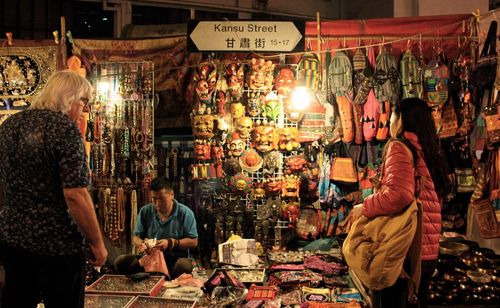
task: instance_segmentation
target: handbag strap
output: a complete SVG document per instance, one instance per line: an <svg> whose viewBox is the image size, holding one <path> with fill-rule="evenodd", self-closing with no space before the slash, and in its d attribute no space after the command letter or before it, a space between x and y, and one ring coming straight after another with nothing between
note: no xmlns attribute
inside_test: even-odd
<svg viewBox="0 0 500 308"><path fill-rule="evenodd" d="M489 55L496 55L496 42L497 26L497 22L493 20L490 24L486 40L485 41L480 57L485 57Z"/></svg>

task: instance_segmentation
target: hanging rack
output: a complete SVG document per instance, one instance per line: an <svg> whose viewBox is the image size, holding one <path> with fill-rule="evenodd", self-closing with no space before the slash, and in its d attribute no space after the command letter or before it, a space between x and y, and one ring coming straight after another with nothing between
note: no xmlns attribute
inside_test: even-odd
<svg viewBox="0 0 500 308"><path fill-rule="evenodd" d="M374 35L368 36L352 36L334 35L336 36L330 35L322 35L322 39L325 41L343 41L348 40L353 41L353 40L357 41L362 40L385 40L385 42L397 40L410 40L413 38L424 40L434 40L438 39L445 40L457 40L457 38L466 38L469 40L476 40L479 38L476 36L456 35L452 36L421 36L417 35L399 36ZM305 40L313 40L317 37L312 35L307 35Z"/></svg>

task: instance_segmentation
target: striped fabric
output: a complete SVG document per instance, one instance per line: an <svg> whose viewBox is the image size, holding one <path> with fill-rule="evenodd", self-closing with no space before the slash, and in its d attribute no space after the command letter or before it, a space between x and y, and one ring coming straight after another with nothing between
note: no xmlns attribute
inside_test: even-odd
<svg viewBox="0 0 500 308"><path fill-rule="evenodd" d="M407 50L404 54L400 62L400 66L402 89L402 99L411 98L418 98L422 99L424 94L422 80L422 76L420 67L417 59L411 52L411 50Z"/></svg>
<svg viewBox="0 0 500 308"><path fill-rule="evenodd" d="M315 53L309 52L311 53L305 53L302 57L299 63L298 68L299 69L298 78L299 84L302 84L313 91L319 90L320 81L321 77L320 72L320 63L318 58Z"/></svg>
<svg viewBox="0 0 500 308"><path fill-rule="evenodd" d="M350 60L346 53L342 51L338 51L335 55L329 67L328 78L330 78L330 85L331 89L329 89L336 97L346 95L346 92L353 92L353 86L352 82L353 76L353 68Z"/></svg>

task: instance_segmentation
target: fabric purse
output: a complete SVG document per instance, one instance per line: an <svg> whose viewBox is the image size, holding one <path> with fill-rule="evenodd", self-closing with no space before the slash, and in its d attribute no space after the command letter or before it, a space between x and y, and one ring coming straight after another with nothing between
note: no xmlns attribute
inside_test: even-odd
<svg viewBox="0 0 500 308"><path fill-rule="evenodd" d="M371 290L380 290L392 286L400 276L409 278L409 291L408 298L414 301L414 294L418 289L420 278L420 256L422 232L422 212L417 197L405 209L398 213L391 215L377 217L372 219L362 216L354 223L341 248L346 261L350 268L364 285ZM410 266L408 273L403 270L403 264L407 256L409 256ZM410 154L410 150L405 146Z"/></svg>
<svg viewBox="0 0 500 308"><path fill-rule="evenodd" d="M458 121L457 116L455 112L454 105L452 100L450 100L447 105L443 108L441 122L441 128L438 134L439 138L445 138L454 137L458 130Z"/></svg>
<svg viewBox="0 0 500 308"><path fill-rule="evenodd" d="M352 158L348 157L335 157L333 160L330 171L330 179L334 181L342 182L347 183L358 183L358 177L356 167Z"/></svg>
<svg viewBox="0 0 500 308"><path fill-rule="evenodd" d="M500 237L500 228L499 223L496 218L495 212L491 201L489 197L475 201L471 204L474 211L474 214L481 237L486 239Z"/></svg>
<svg viewBox="0 0 500 308"><path fill-rule="evenodd" d="M483 117L485 121L488 141L493 144L500 142L500 96L499 89L496 89L497 93L496 94L497 96L494 105L488 105L484 110Z"/></svg>

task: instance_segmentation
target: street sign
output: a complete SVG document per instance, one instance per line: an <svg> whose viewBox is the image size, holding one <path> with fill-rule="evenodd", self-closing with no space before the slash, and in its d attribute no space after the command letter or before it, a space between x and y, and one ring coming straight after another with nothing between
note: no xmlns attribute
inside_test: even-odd
<svg viewBox="0 0 500 308"><path fill-rule="evenodd" d="M188 51L193 52L209 52L213 51L236 52L294 52L304 51L305 39L305 22L297 21L230 21L226 20L222 21L208 21L190 20L188 23Z"/></svg>

